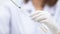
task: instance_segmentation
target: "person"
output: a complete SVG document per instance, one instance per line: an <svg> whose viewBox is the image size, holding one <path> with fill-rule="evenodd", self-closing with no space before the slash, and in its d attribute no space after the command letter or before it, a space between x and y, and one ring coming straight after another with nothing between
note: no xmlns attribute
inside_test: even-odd
<svg viewBox="0 0 60 34"><path fill-rule="evenodd" d="M56 34L59 33L59 29L58 29L58 26L56 25L57 24L57 22L60 22L59 20L60 19L60 16L59 15L60 15L59 12L60 10L57 10L57 7L58 7L58 9L60 8L58 7L59 5L58 3L56 3L57 1L50 5L49 1L46 0L23 0L21 1L21 0L10 0L2 4L0 8L0 34ZM41 30L40 30L40 28L42 25L41 24L46 25L48 27L48 30L51 30L52 33L49 32L48 33L46 33ZM51 0L53 2L53 1ZM24 1L26 1L24 2ZM56 13L55 12L56 11ZM55 0L54 1L55 1ZM56 4L55 4L56 3ZM49 6L48 5L49 5ZM58 6L57 5L58 5ZM49 11L49 12L48 12ZM58 16L59 16L59 17ZM55 19L56 19L56 20ZM58 20L58 21L57 20ZM57 21L57 22L56 22ZM56 24L55 24L56 23ZM45 27L44 27L45 28ZM43 28L42 29L43 29Z"/></svg>

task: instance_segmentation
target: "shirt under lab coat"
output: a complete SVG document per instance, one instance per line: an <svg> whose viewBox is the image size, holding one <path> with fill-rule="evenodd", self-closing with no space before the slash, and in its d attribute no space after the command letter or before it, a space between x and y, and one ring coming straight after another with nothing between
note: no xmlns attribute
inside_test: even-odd
<svg viewBox="0 0 60 34"><path fill-rule="evenodd" d="M34 8L31 2L27 3L29 4L24 4L20 7L23 9L19 9L15 4L10 1L5 2L7 3L2 4L2 7L0 7L0 34L47 34L51 34L51 33L47 27L48 31L49 32L45 33L46 32L42 31L40 27L42 27L41 24L41 23L36 22L32 20L29 16L33 13L34 13ZM43 9L49 11L52 10L50 11L52 12L50 12L52 16L56 19L57 23L59 23L60 21L59 22L60 18L60 8L58 7L58 3L57 5L52 7L51 9L47 6L47 7ZM55 10L55 8L56 8L56 9Z"/></svg>

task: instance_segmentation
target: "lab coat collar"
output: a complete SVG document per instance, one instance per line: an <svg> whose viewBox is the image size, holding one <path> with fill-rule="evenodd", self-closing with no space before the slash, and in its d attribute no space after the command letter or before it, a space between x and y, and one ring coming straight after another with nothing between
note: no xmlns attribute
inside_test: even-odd
<svg viewBox="0 0 60 34"><path fill-rule="evenodd" d="M24 14L28 15L32 14L35 10L35 9L31 1L27 2L29 3L24 3L23 0L22 1L20 0L10 0L12 1L16 4L14 5L17 5L18 8L21 7L22 11Z"/></svg>
<svg viewBox="0 0 60 34"><path fill-rule="evenodd" d="M11 0L13 4L14 2L16 6L17 4L17 7L21 7L22 5L23 3L24 5L24 0Z"/></svg>
<svg viewBox="0 0 60 34"><path fill-rule="evenodd" d="M17 4L17 7L21 7L23 9L28 9L26 10L31 9L32 9L33 11L34 7L31 1L30 0L27 4L23 2L25 1L23 0L10 0L13 1L12 4L14 2L16 6Z"/></svg>

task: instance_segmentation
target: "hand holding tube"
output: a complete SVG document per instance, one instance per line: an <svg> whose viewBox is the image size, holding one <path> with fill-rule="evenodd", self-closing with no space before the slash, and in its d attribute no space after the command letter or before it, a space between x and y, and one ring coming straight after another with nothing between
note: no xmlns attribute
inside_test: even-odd
<svg viewBox="0 0 60 34"><path fill-rule="evenodd" d="M57 26L57 24L53 17L51 16L49 12L45 11L41 11L39 10L37 11L32 15L31 16L32 19L37 22L43 23L49 28L52 33L53 34L58 34L58 30L59 30Z"/></svg>

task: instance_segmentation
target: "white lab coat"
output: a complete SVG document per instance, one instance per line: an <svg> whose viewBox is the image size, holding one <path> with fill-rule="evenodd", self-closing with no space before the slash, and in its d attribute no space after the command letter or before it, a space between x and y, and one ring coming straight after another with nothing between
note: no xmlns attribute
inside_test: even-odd
<svg viewBox="0 0 60 34"><path fill-rule="evenodd" d="M34 12L34 8L31 3L25 4L24 3L21 7L23 8L21 9L20 9L16 6L15 5L15 4L10 1L6 1L8 2L3 3L1 7L0 8L0 34L50 34L52 32L49 31L46 33L42 31L40 27L41 27L41 24L30 19L32 18L28 17ZM55 9L57 10L56 13L54 12L54 16L55 15L54 17L58 23L59 21L60 23L59 19L60 21L60 14L59 10L60 12L59 8L59 7ZM47 29L49 30L48 27ZM56 5L55 7L57 7ZM44 10L46 10L45 8ZM54 11L56 10L52 10ZM16 4L17 4L17 3L16 2ZM53 9L53 8L52 7L52 9ZM48 9L47 8L47 10L48 10ZM50 9L49 8L49 10L50 10ZM32 13L31 14L31 12L32 12Z"/></svg>

